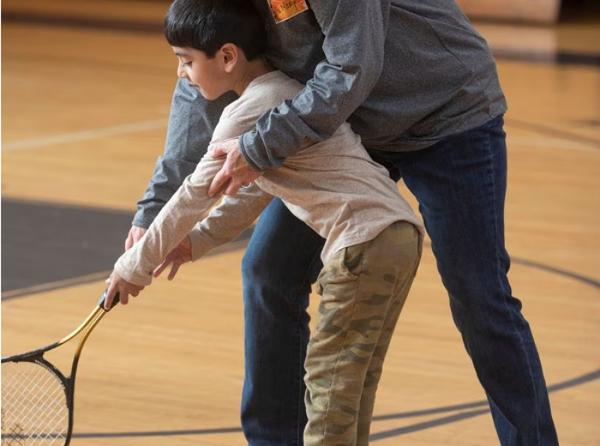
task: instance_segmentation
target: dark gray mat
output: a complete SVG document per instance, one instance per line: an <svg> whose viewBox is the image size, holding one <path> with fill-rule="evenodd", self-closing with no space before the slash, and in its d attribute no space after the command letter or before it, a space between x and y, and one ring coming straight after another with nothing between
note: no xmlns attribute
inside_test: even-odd
<svg viewBox="0 0 600 446"><path fill-rule="evenodd" d="M124 242L131 225L133 214L112 210L78 207L47 203L2 199L2 272L1 287L4 299L12 298L41 291L102 279L102 273L109 272L124 249ZM236 241L211 252L211 255L245 248L254 228L248 228Z"/></svg>
<svg viewBox="0 0 600 446"><path fill-rule="evenodd" d="M2 247L1 288L3 292L79 277L112 269L113 264L124 249L124 241L131 225L133 215L116 211L62 206L53 204L17 201L2 199Z"/></svg>

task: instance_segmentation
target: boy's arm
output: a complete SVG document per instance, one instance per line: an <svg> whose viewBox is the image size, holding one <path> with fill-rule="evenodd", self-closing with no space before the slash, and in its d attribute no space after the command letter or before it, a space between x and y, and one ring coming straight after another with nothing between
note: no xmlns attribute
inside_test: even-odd
<svg viewBox="0 0 600 446"><path fill-rule="evenodd" d="M224 195L220 203L211 209L209 215L199 222L189 234L192 247L192 261L198 260L212 250L235 240L245 230L252 225L273 198L273 196L265 192L254 183L247 188L242 190L235 196Z"/></svg>
<svg viewBox="0 0 600 446"><path fill-rule="evenodd" d="M199 259L213 249L235 240L243 231L249 227L273 198L255 185L245 189L244 194L247 198L246 203L237 203L238 197L223 197L223 201L216 207L212 208L210 214L195 227L174 250L170 252L154 273L154 278L159 276L170 266L168 280L172 280L176 275L181 265ZM224 231L221 226L227 217L227 230ZM253 196L254 200L249 198Z"/></svg>
<svg viewBox="0 0 600 446"><path fill-rule="evenodd" d="M142 228L148 228L161 209L182 184L184 179L192 173L200 160L206 152L215 127L224 107L237 98L236 93L229 93L214 101L206 101L196 89L192 87L184 80L179 80L175 90L172 102L164 154L157 159L153 175L143 197L137 204L137 211L133 220L133 225Z"/></svg>
<svg viewBox="0 0 600 446"><path fill-rule="evenodd" d="M338 0L318 0L310 2L310 7L320 25L324 36L323 49L327 58L317 65L313 77L295 97L267 113L258 120L255 130L241 135L238 141L241 154L252 169L263 170L279 167L287 157L295 153L300 149L329 138L369 95L379 78L383 67L385 41L391 0L362 1L349 3ZM287 26L285 22L274 26Z"/></svg>
<svg viewBox="0 0 600 446"><path fill-rule="evenodd" d="M219 197L210 198L207 194L208 187L213 177L223 164L224 158L216 159L206 155L200 162L193 174L187 177L181 186L159 213L139 242L121 256L115 264L115 273L128 282L140 286L150 285L154 269L160 265L169 252L176 247L198 222L209 208L215 204ZM221 235L211 237L213 241L222 242L239 234L228 235L230 230L237 231L240 224L237 219L247 222L247 228L266 205L271 197L254 187L250 193L240 193L233 202L228 201L229 205L220 209L223 218L219 218L219 227L211 230ZM251 215L245 218L246 212ZM225 213L223 209L230 209Z"/></svg>

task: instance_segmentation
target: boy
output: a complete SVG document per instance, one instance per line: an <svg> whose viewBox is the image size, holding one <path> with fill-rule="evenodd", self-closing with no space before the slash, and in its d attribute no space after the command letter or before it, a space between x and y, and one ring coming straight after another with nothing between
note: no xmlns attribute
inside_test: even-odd
<svg viewBox="0 0 600 446"><path fill-rule="evenodd" d="M372 161L346 122L329 140L313 145L286 159L281 168L267 172L235 196L225 196L203 221L196 223L221 197L208 197L208 190L213 178L223 165L225 158L212 158L210 150L159 214L142 239L116 262L107 294L107 308L118 291L123 304L127 303L129 294L135 295L172 263L171 279L182 262L198 259L212 249L234 239L257 218L274 196L280 197L292 213L305 222L325 239L321 255L324 265L317 282L317 290L322 297L319 322L310 340L305 364L306 398L308 421L304 437L306 446L326 444L363 445L368 443L371 417L382 365L393 331L419 263L422 243L422 226L383 167ZM303 85L270 67L261 57L266 43L264 24L249 2L242 0L175 0L165 19L165 34L179 60L178 75L197 88L206 99L213 100L232 90L240 97L226 108L213 134L213 142L234 138L251 129L262 113L294 97Z"/></svg>

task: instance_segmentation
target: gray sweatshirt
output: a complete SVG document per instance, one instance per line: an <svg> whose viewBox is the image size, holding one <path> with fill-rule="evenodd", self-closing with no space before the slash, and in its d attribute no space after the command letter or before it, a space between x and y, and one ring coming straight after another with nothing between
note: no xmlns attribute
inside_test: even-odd
<svg viewBox="0 0 600 446"><path fill-rule="evenodd" d="M206 154L195 169L160 212L140 241L122 255L115 265L115 271L131 283L145 286L151 283L153 271L173 248L189 233L192 243L192 256L194 261L211 250L234 239L253 222L274 196L280 197L291 212L326 239L321 257L324 264L337 250L372 240L393 222L406 221L414 225L423 233L422 224L399 193L395 182L391 180L386 169L373 161L347 123L343 123L329 139L306 148L287 158L279 169L268 170L248 189L243 189L235 196L224 196L221 202L202 220L203 216L221 197L208 197L208 189L212 180L224 163L224 158L214 158ZM247 131L265 111L294 96L304 86L279 70L262 75L252 81L238 100L226 107L212 137L215 142L234 138Z"/></svg>
<svg viewBox="0 0 600 446"><path fill-rule="evenodd" d="M443 138L475 127L506 111L506 104L498 79L495 63L486 42L473 28L454 0L392 0L346 1L334 0L290 1L252 0L267 22L268 47L265 55L271 64L306 85L299 93L261 117L254 129L239 137L241 153L252 167L262 170L277 168L289 156L301 149L329 138L345 120L361 138L364 146L371 150L398 151L417 150L433 144ZM184 81L178 83L173 100L165 153L157 162L154 175L143 199L139 201L134 224L146 227L204 154L221 111L236 96L228 94L216 101L207 102ZM276 21L275 3L288 5L299 12L280 22Z"/></svg>

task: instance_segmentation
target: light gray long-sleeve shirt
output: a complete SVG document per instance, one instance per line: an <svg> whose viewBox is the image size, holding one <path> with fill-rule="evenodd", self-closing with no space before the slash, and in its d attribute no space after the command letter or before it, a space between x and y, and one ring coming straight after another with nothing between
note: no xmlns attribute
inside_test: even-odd
<svg viewBox="0 0 600 446"><path fill-rule="evenodd" d="M417 150L433 144L443 138L475 127L506 111L506 104L498 79L495 63L485 40L479 35L453 0L436 0L432 1L400 0L345 1L337 0L290 0L283 3L301 11L304 3L309 8L277 23L270 0L252 0L267 22L268 46L265 55L271 64L306 85L299 93L260 118L255 128L239 137L241 152L250 165L260 170L276 169L288 157L302 148L330 138L342 122L348 121L368 149L390 151ZM206 102L184 82L179 82L174 97L165 153L157 162L155 174L143 199L139 202L134 224L147 225L205 152L221 109L235 97L229 94L215 102Z"/></svg>
<svg viewBox="0 0 600 446"><path fill-rule="evenodd" d="M398 191L396 183L390 178L386 169L373 161L347 123L343 123L335 133L326 141L310 146L287 158L279 169L266 171L249 189L243 189L234 197L227 196L197 225L207 210L216 203L219 197L209 198L207 192L212 180L224 163L224 158L204 156L196 168L160 212L142 239L116 262L115 271L129 282L139 285L151 284L153 271L173 248L189 233L192 241L192 255L194 260L200 258L210 250L234 239L253 222L274 196L280 197L291 212L326 239L321 257L324 263L339 249L371 240L391 224L398 221L408 221L424 232L422 224ZM253 80L238 100L226 107L214 133L214 142L236 137L249 129L263 113L281 102L294 96L304 86L279 71L272 71Z"/></svg>

